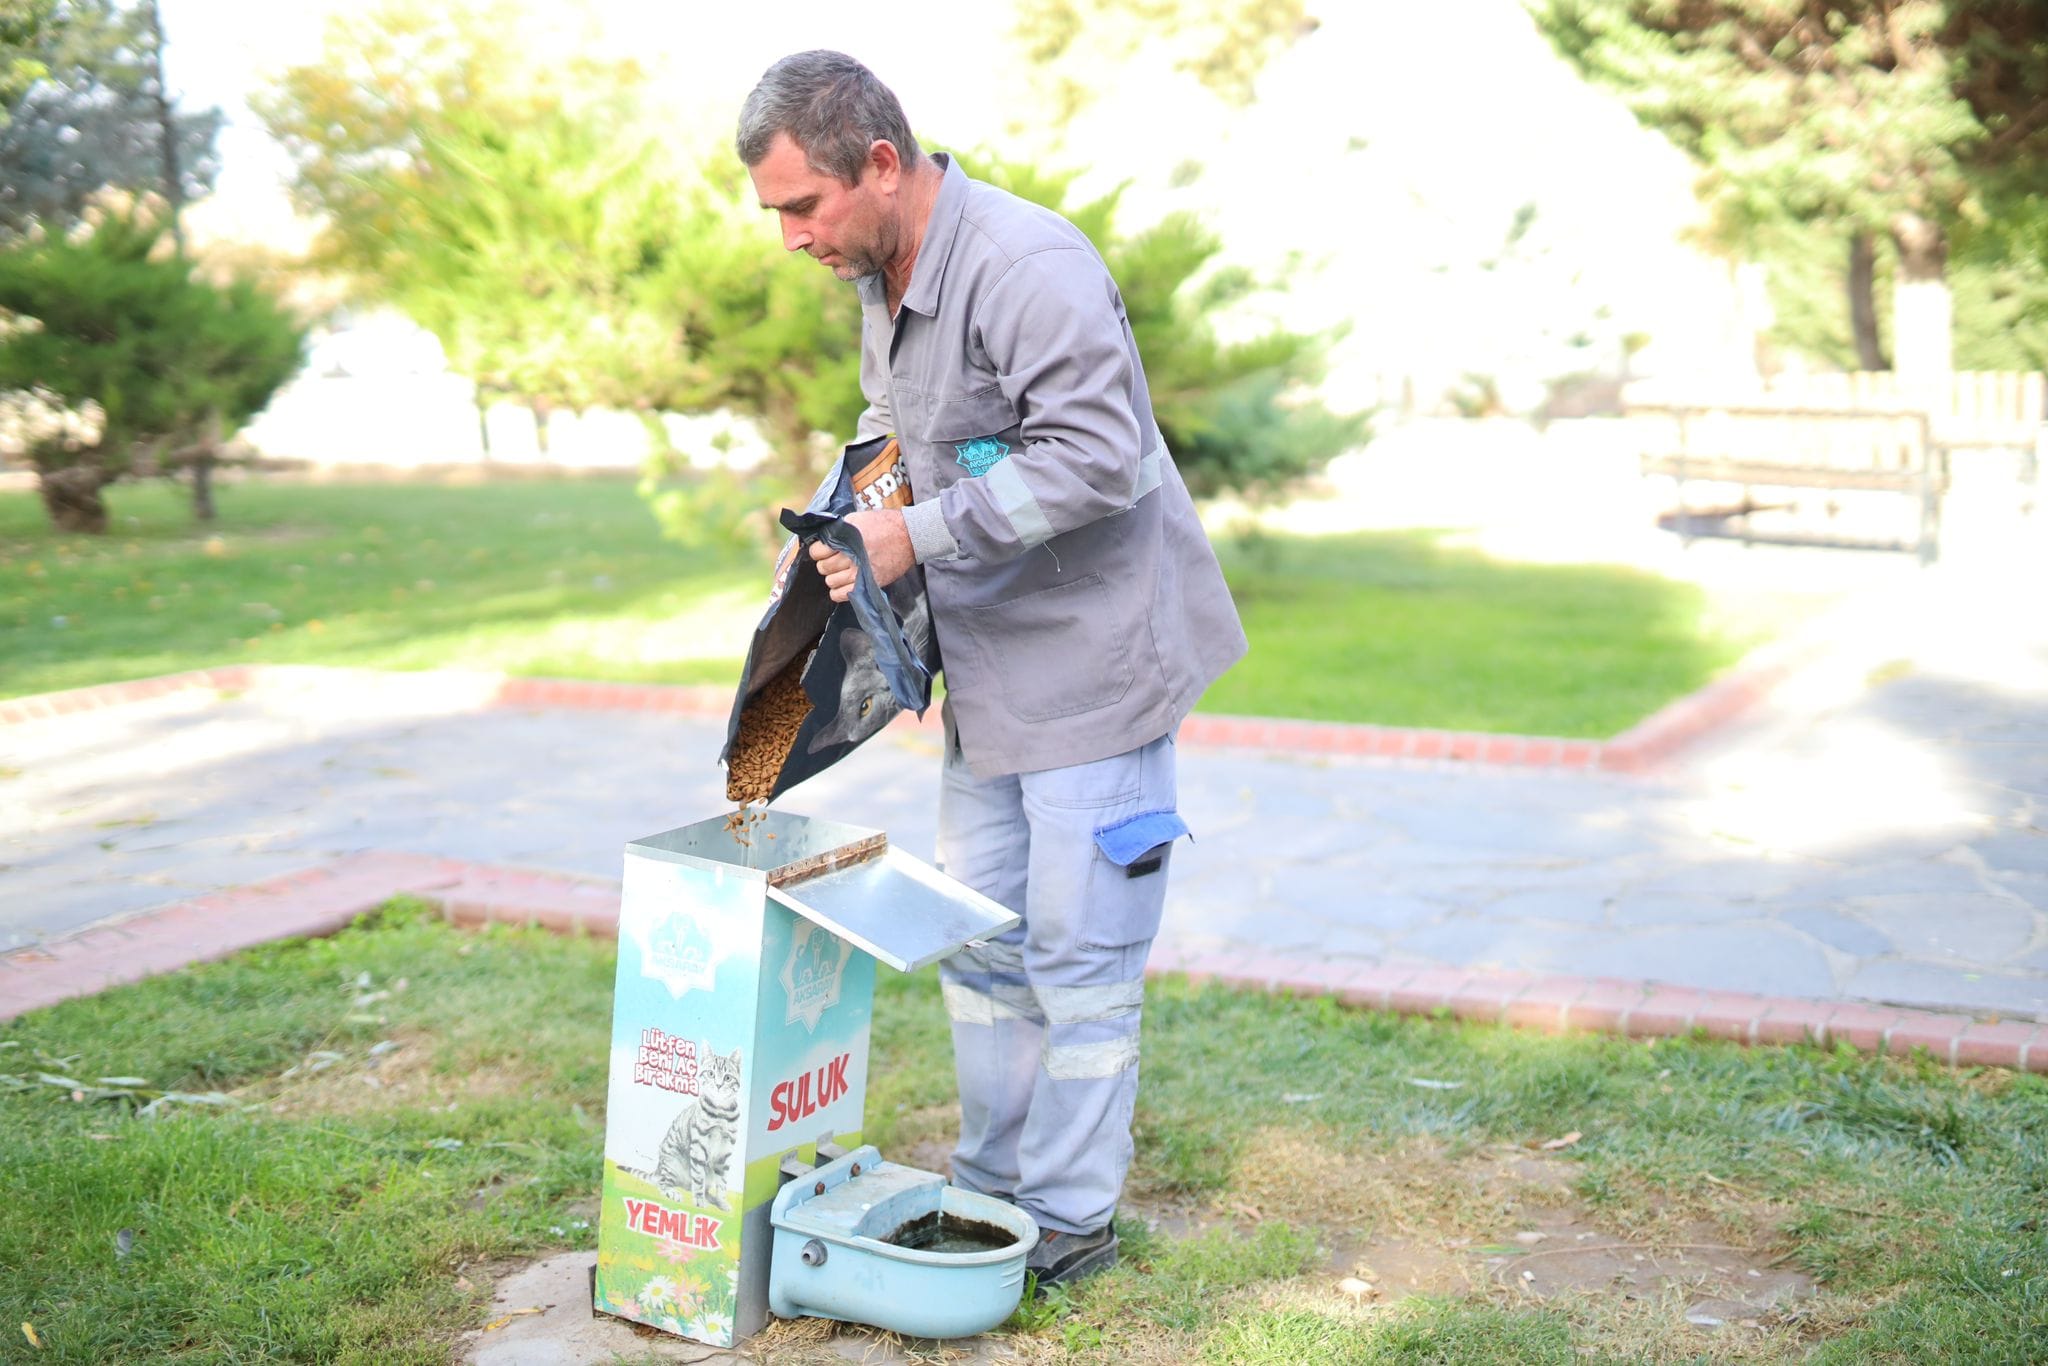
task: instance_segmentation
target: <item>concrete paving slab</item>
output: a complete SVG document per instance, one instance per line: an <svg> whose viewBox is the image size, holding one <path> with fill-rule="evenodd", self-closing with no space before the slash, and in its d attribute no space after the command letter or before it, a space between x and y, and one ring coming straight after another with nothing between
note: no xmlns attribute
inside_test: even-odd
<svg viewBox="0 0 2048 1366"><path fill-rule="evenodd" d="M1952 965L1896 960L1866 962L1847 976L1842 985L1843 994L1858 999L1921 1007L1947 1007L2031 1019L2048 1018L2048 979L2038 973L1956 972Z"/></svg>
<svg viewBox="0 0 2048 1366"><path fill-rule="evenodd" d="M1869 895L1914 894L1966 894L1984 891L1985 881L1981 872L1960 859L1918 860L1899 861L1887 860L1828 875L1796 881L1789 889L1800 899L1841 901Z"/></svg>
<svg viewBox="0 0 2048 1366"><path fill-rule="evenodd" d="M1605 922L1612 888L1596 884L1572 889L1552 888L1514 892L1482 903L1485 916L1490 920L1589 924Z"/></svg>
<svg viewBox="0 0 2048 1366"><path fill-rule="evenodd" d="M1823 906L1802 906L1779 910L1775 916L1779 922L1811 936L1826 946L1856 957L1872 957L1892 953L1895 947L1889 937L1854 917Z"/></svg>
<svg viewBox="0 0 2048 1366"><path fill-rule="evenodd" d="M1483 966L1504 967L1513 959L1519 964L1520 952L1533 941L1547 937L1543 931L1527 926L1506 924L1462 913L1393 938L1390 945L1405 956L1458 967Z"/></svg>
<svg viewBox="0 0 2048 1366"><path fill-rule="evenodd" d="M626 1321L592 1312L589 1276L596 1263L596 1251L576 1251L541 1259L500 1279L494 1287L487 1322L502 1326L465 1334L462 1360L470 1366L616 1366L620 1363L680 1362L738 1366L752 1359L736 1351L694 1344L667 1334L640 1335Z"/></svg>
<svg viewBox="0 0 2048 1366"><path fill-rule="evenodd" d="M1515 966L1537 967L1601 977L1638 978L1708 990L1737 991L1825 1000L1838 995L1834 971L1825 954L1807 939L1783 927L1757 920L1729 924L1638 930L1630 934L1560 933L1519 945Z"/></svg>
<svg viewBox="0 0 2048 1366"><path fill-rule="evenodd" d="M1810 865L1751 859L1706 859L1675 865L1666 859L1655 874L1628 882L1627 891L1633 895L1671 894L1691 898L1710 898L1730 904L1751 904L1779 899L1811 875Z"/></svg>
<svg viewBox="0 0 2048 1366"><path fill-rule="evenodd" d="M1667 892L1629 892L1613 898L1607 917L1611 924L1625 927L1715 923L1728 919L1732 908L1741 907L1752 898L1717 898L1708 896Z"/></svg>
<svg viewBox="0 0 2048 1366"><path fill-rule="evenodd" d="M2036 940L2041 916L2022 902L2002 897L1976 893L1943 895L1913 894L1856 898L1847 905L1854 916L1887 936L1902 955L1919 958L1938 958L1977 964L2002 964Z"/></svg>
<svg viewBox="0 0 2048 1366"><path fill-rule="evenodd" d="M1662 980L1685 985L1867 999L1905 990L1919 1003L2011 1011L2048 992L2048 942L2038 942L2048 885L2048 629L1978 608L2010 594L1939 576L1900 577L1812 670L1796 676L1747 718L1648 776L1180 746L1182 805L1197 838L1177 852L1165 934L1174 942L1243 949L1287 945L1328 954ZM200 690L1 727L0 947L199 891L375 848L616 878L623 843L726 810L718 768L724 719L671 713L486 706L493 679L282 670L231 696ZM940 753L935 732L895 729L782 799L785 809L881 826L910 853L931 857Z"/></svg>
<svg viewBox="0 0 2048 1366"><path fill-rule="evenodd" d="M2048 830L2036 828L1991 836L1969 842L1967 847L1990 868L2001 871L2048 874Z"/></svg>
<svg viewBox="0 0 2048 1366"><path fill-rule="evenodd" d="M144 910L176 898L163 888L146 883L95 885L78 883L75 874L62 874L38 879L18 878L8 873L0 873L0 883L14 908L0 924L0 953L32 945L130 912Z"/></svg>

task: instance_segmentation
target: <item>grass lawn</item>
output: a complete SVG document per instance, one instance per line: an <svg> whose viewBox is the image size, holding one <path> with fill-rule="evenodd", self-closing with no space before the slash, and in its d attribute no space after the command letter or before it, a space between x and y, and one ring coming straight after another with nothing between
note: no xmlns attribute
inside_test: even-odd
<svg viewBox="0 0 2048 1366"><path fill-rule="evenodd" d="M52 534L33 493L0 493L0 697L238 662L317 663L403 669L449 667L628 681L732 684L763 600L767 559L688 552L663 542L628 480L606 478L443 485L230 484L221 491L222 521L197 530L178 491L158 484L113 489L114 530L102 539ZM1597 738L1609 737L1707 681L1757 640L1710 624L1709 604L1698 588L1615 567L1504 565L1423 532L1270 539L1222 548L1253 653L1210 692L1202 708L1220 712Z"/></svg>
<svg viewBox="0 0 2048 1366"><path fill-rule="evenodd" d="M1144 1083L1120 1268L1018 1316L1003 1332L1026 1361L1575 1363L1585 1361L2033 1362L2048 1358L2048 1080L1803 1049L1542 1036L1169 984L1150 993ZM594 1245L612 946L519 930L461 931L399 903L331 940L287 942L0 1025L0 1299L1 1359L55 1362L445 1362L462 1330L482 1327L490 1277L514 1258ZM950 1137L952 1085L946 1026L934 981L880 973L867 1136L897 1160L934 1161ZM802 1320L768 1330L776 1362L836 1361L819 1325ZM1745 1299L1716 1330L1687 1323L1708 1301ZM139 1113L163 1089L198 1097Z"/></svg>

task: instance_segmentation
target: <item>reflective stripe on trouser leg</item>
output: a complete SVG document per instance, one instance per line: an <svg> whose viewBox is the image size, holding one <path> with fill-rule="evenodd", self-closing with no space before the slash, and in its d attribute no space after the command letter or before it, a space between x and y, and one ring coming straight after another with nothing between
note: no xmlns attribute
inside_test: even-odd
<svg viewBox="0 0 2048 1366"><path fill-rule="evenodd" d="M1101 1227L1114 1214L1131 1157L1130 1125L1138 1086L1143 969L1162 911L1167 871L1134 878L1105 858L1094 843L1094 831L1139 812L1175 808L1174 746L1166 738L1107 761L1020 775L1030 835L1023 951L1025 972L1046 1022L1035 1084L1019 1146L1018 1202L1048 1228L1081 1233Z"/></svg>
<svg viewBox="0 0 2048 1366"><path fill-rule="evenodd" d="M1043 1045L1044 1024L1024 977L1023 928L1018 926L996 940L968 946L940 963L941 988L951 1020L961 1113L961 1135L950 1164L956 1185L982 1193L1012 1196L1018 1185L1018 1147ZM1006 907L1024 905L1027 855L1019 782L1014 776L984 781L975 779L952 743L954 733L949 703L943 710L947 743L940 798L936 867Z"/></svg>

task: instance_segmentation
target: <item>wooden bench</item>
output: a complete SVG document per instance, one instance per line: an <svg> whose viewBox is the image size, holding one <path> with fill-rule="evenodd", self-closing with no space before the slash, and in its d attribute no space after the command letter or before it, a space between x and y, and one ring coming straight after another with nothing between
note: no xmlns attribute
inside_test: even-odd
<svg viewBox="0 0 2048 1366"><path fill-rule="evenodd" d="M2005 451L2017 455L2019 477L2030 487L2037 486L2042 465L2048 462L2048 375L2036 372L1955 371L1932 389L1905 383L1892 371L1780 374L1767 379L1703 384L1697 381L1633 380L1622 386L1621 405L1623 412L1721 405L1801 411L1874 413L1926 411L1933 441L1950 452Z"/></svg>
<svg viewBox="0 0 2048 1366"><path fill-rule="evenodd" d="M1938 557L1941 498L1949 484L1947 449L1934 440L1926 412L1699 403L1632 406L1631 415L1664 419L1669 425L1667 438L1649 442L1640 459L1644 474L1670 476L1677 482L1679 505L1659 521L1689 542L1703 536L1752 542L1915 553L1924 565ZM1825 505L1828 526L1818 530L1756 526L1756 515L1800 507L1800 500L1759 501L1756 490L1816 490L1834 494L1891 493L1917 503L1916 535L1875 535L1836 529L1841 500L1831 496ZM1700 507L1689 502L1689 485L1701 482L1739 488L1739 500Z"/></svg>

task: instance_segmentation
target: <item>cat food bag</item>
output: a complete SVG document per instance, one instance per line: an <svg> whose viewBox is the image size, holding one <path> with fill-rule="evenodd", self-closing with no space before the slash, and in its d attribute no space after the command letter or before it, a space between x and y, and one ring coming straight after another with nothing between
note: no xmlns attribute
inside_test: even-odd
<svg viewBox="0 0 2048 1366"><path fill-rule="evenodd" d="M803 513L784 510L781 523L794 534L780 555L768 606L754 633L732 707L722 760L727 766L727 796L737 804L768 801L836 762L906 709L921 716L929 706L938 661L922 567L915 566L886 589L875 583L859 533L845 518L856 510L906 506L912 501L908 471L898 441L891 435L848 446ZM816 540L848 554L858 568L850 601L835 604L807 549Z"/></svg>

